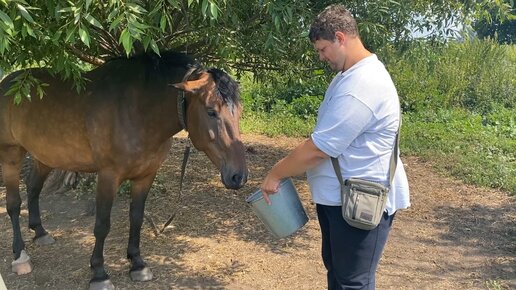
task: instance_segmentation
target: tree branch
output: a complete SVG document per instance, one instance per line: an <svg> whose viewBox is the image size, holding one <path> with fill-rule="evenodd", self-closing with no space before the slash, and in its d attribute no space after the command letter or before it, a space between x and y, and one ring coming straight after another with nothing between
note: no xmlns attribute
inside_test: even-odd
<svg viewBox="0 0 516 290"><path fill-rule="evenodd" d="M102 59L94 56L89 55L71 45L67 45L67 47L72 53L73 54L83 61L94 65L99 66L105 63L105 60Z"/></svg>

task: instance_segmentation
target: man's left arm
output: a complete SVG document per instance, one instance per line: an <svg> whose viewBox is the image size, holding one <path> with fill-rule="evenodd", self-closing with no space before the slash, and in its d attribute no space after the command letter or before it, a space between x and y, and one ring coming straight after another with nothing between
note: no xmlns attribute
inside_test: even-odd
<svg viewBox="0 0 516 290"><path fill-rule="evenodd" d="M316 166L325 159L329 158L329 156L318 148L316 147L311 138L309 138L300 144L287 156L276 163L269 172L265 178L261 186L261 189L267 202L271 204L268 195L277 192L281 179L287 177L300 175L307 171L307 170Z"/></svg>

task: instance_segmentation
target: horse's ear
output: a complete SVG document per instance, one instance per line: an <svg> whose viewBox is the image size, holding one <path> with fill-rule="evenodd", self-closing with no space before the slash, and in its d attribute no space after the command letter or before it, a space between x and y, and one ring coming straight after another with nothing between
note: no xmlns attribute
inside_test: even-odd
<svg viewBox="0 0 516 290"><path fill-rule="evenodd" d="M172 86L180 90L182 90L186 92L194 93L201 88L207 84L210 76L209 73L202 73L199 79L196 80L186 81L179 83L172 84Z"/></svg>
<svg viewBox="0 0 516 290"><path fill-rule="evenodd" d="M176 87L175 88L183 91L187 91L186 86L185 88L186 83L183 82L181 83L170 84L170 86Z"/></svg>

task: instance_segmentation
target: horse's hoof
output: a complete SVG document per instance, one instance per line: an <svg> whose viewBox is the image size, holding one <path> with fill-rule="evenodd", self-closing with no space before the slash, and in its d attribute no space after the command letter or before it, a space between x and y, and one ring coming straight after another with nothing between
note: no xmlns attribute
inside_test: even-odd
<svg viewBox="0 0 516 290"><path fill-rule="evenodd" d="M12 272L13 272L19 275L27 274L31 272L33 267L31 263L30 258L26 253L24 250L22 250L19 258L16 260L12 262Z"/></svg>
<svg viewBox="0 0 516 290"><path fill-rule="evenodd" d="M152 271L147 267L142 268L144 269L138 270L130 271L130 276L132 281L136 281L143 282L152 280L153 276Z"/></svg>
<svg viewBox="0 0 516 290"><path fill-rule="evenodd" d="M115 288L114 286L109 279L107 280L96 282L90 282L89 289L90 290L114 290Z"/></svg>
<svg viewBox="0 0 516 290"><path fill-rule="evenodd" d="M52 244L56 241L48 234L46 234L42 236L34 239L35 244L39 246L43 246Z"/></svg>

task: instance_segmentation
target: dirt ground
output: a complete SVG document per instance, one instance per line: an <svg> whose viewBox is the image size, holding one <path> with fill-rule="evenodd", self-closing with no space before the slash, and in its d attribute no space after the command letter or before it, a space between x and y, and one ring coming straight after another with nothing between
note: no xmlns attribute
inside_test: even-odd
<svg viewBox="0 0 516 290"><path fill-rule="evenodd" d="M193 151L188 167L184 187L184 195L176 217L163 234L156 236L150 223L146 220L142 232L142 253L155 276L151 282L133 283L128 276L129 264L125 257L128 234L128 195L118 194L113 210L111 231L106 241L105 260L113 282L118 289L325 289L325 270L320 257L320 236L315 210L304 178L293 179L310 219L303 229L292 237L279 240L272 237L260 223L245 202L245 198L257 188L266 171L301 140L290 138L271 138L255 135L244 135L251 174L247 185L238 191L228 190L223 187L216 169L202 152ZM402 156L409 178L411 189L412 207L397 214L394 225L377 273L377 289L516 289L516 203L507 193L466 185L454 179L442 177L433 171L430 165L414 157ZM86 289L90 278L89 261L94 241L92 231L95 217L91 215L93 194L79 190L58 194L47 193L41 199L42 219L46 228L56 240L55 244L43 247L36 246L31 241L33 234L27 228L28 220L25 200L21 220L28 253L34 265L34 271L28 275L18 276L10 271L12 231L5 205L5 187L0 188L0 270L8 289ZM147 203L146 212L160 228L177 206L177 192L182 152L186 141L183 135L176 137L170 157L163 165Z"/></svg>

